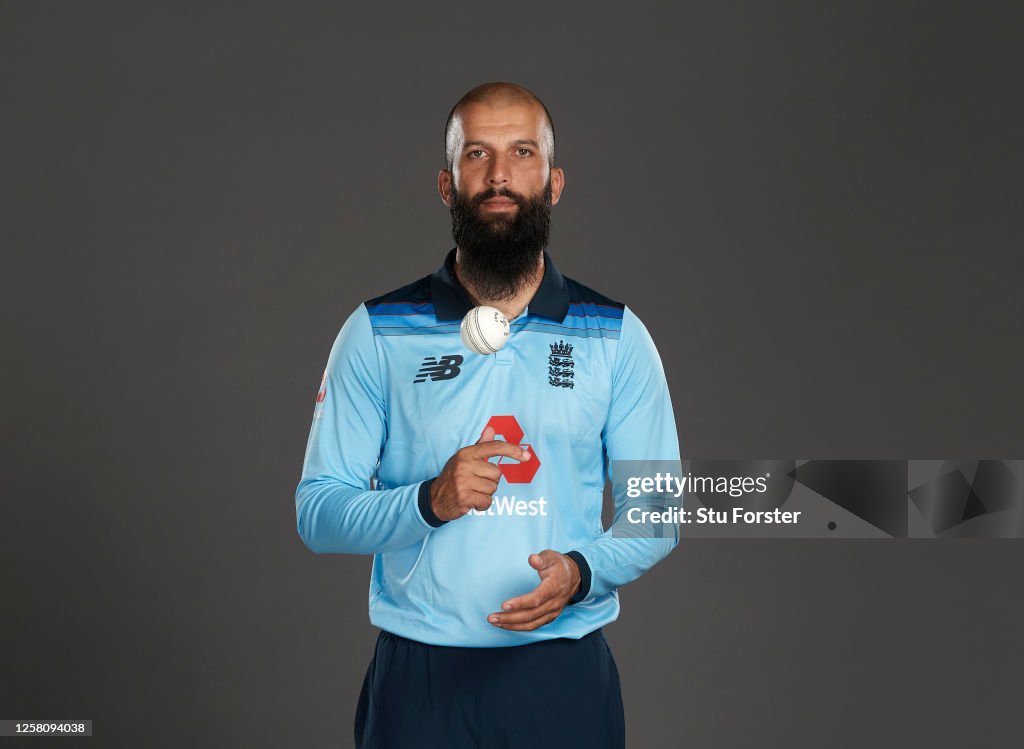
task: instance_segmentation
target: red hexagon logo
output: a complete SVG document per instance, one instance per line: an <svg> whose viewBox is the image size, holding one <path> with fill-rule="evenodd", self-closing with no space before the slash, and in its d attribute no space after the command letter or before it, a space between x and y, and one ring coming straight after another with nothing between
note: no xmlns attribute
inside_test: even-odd
<svg viewBox="0 0 1024 749"><path fill-rule="evenodd" d="M491 416L484 429L489 426L495 430L495 437L501 436L508 442L528 450L531 454L530 460L520 462L501 456L497 464L507 483L530 483L539 469L541 461L531 445L522 443L524 432L514 416L510 415Z"/></svg>

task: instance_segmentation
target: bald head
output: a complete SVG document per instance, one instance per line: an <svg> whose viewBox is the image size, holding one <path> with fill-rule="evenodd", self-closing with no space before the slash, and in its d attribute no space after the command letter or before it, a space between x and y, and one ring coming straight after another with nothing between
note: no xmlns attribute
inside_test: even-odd
<svg viewBox="0 0 1024 749"><path fill-rule="evenodd" d="M531 92L525 88L516 84L503 82L492 82L482 84L470 90L453 107L447 119L445 131L446 159L447 169L452 170L462 134L461 113L470 104L481 104L494 107L525 105L537 107L543 113L544 121L541 146L544 150L549 166L554 166L554 130L550 114L544 104Z"/></svg>

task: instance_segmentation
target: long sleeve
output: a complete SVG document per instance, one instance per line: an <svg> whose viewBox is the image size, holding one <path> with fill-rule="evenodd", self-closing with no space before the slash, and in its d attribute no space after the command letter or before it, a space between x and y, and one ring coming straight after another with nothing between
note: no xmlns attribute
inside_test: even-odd
<svg viewBox="0 0 1024 749"><path fill-rule="evenodd" d="M387 434L387 407L377 349L366 306L361 304L344 324L332 348L315 408L300 481L295 494L298 533L310 550L319 553L380 553L404 548L419 541L435 527L423 514L435 519L429 509L429 481L391 488L371 490L370 479L375 475ZM422 510L424 495L428 505Z"/></svg>
<svg viewBox="0 0 1024 749"><path fill-rule="evenodd" d="M581 569L581 588L572 602L603 595L637 578L670 553L679 541L678 524L664 525L655 532L638 533L628 524L627 513L632 506L650 510L652 505L628 498L623 481L614 481L613 469L623 461L636 461L670 468L678 476L680 459L674 416L665 375L658 352L646 328L631 310L625 308L612 382L612 396L607 419L602 435L609 477L612 481L615 509L613 525L590 543L568 553Z"/></svg>

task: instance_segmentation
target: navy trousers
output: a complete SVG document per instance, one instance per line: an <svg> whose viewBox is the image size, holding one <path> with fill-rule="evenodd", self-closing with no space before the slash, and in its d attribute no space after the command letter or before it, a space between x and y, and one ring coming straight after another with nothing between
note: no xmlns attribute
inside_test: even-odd
<svg viewBox="0 0 1024 749"><path fill-rule="evenodd" d="M618 671L601 629L578 640L561 638L518 646L499 648L472 648L426 645L382 630L362 686L355 719L355 747L361 749L625 749L624 719Z"/></svg>

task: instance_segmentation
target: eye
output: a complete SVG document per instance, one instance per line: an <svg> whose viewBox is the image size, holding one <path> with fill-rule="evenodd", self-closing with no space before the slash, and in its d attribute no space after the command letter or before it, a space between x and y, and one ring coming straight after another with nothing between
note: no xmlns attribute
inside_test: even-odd
<svg viewBox="0 0 1024 749"><path fill-rule="evenodd" d="M468 152L468 158L480 158L484 154L484 150L479 149Z"/></svg>
<svg viewBox="0 0 1024 749"><path fill-rule="evenodd" d="M521 147L516 150L516 154L523 157L531 156L533 152L529 148Z"/></svg>

